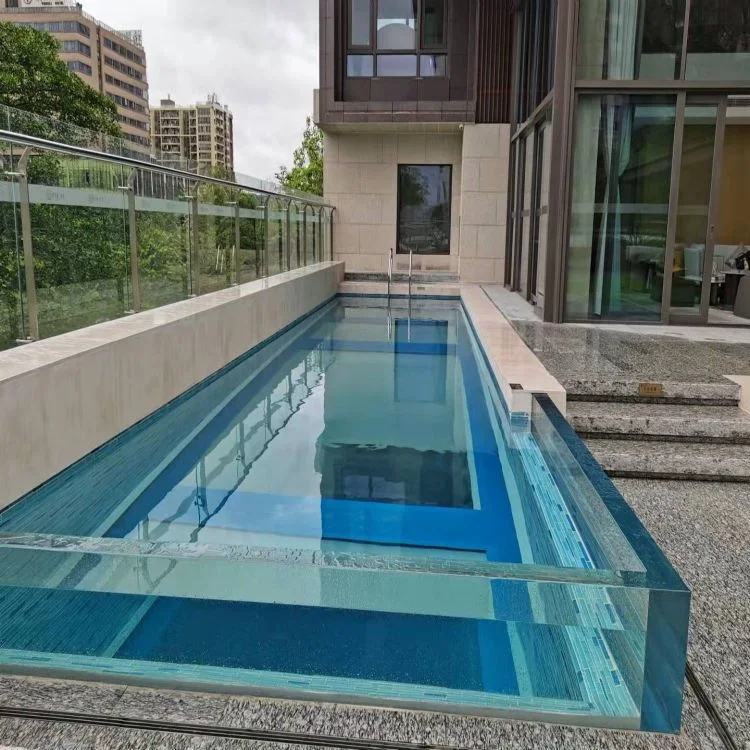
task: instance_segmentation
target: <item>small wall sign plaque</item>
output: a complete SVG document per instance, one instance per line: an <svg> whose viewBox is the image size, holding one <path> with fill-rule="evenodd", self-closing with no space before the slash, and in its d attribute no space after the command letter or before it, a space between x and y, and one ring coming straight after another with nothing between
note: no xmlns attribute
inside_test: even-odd
<svg viewBox="0 0 750 750"><path fill-rule="evenodd" d="M657 383L646 383L639 383L639 397L662 397L664 394L664 388L663 384Z"/></svg>

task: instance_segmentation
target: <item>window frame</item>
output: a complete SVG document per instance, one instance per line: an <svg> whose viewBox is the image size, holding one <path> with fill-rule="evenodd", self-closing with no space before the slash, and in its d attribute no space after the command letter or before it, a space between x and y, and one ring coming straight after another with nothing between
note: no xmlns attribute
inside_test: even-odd
<svg viewBox="0 0 750 750"><path fill-rule="evenodd" d="M454 175L454 165L441 163L403 163L399 162L397 165L396 178L396 191L397 211L395 249L396 255L408 255L409 251L400 252L401 212L401 202L400 198L401 188L401 172L402 168L427 168L425 167L449 169L449 176L450 194L447 202L448 206L448 214L447 218L448 226L448 252L414 253L418 255L438 255L442 257L451 256L451 246L453 223L453 215L452 211L454 194L454 187L453 183Z"/></svg>
<svg viewBox="0 0 750 750"><path fill-rule="evenodd" d="M426 0L419 0L419 14L418 18L419 26L419 50L442 52L444 50L447 55L448 43L448 31L449 27L448 20L448 8L450 0L442 0L443 4L443 43L439 45L427 45L424 38L425 22L425 10Z"/></svg>
<svg viewBox="0 0 750 750"><path fill-rule="evenodd" d="M351 44L352 27L351 4L352 0L348 0L344 7L346 16L345 23L346 37L344 66L344 77L353 80L372 80L376 79L397 80L413 79L436 80L446 80L450 78L451 61L449 52L450 18L449 7L452 0L443 0L443 16L444 39L442 45L428 46L424 45L424 14L426 0L417 0L416 21L416 44L414 48L379 50L377 43L377 18L379 0L370 0L370 42L368 46ZM408 54L416 56L416 76L382 76L378 74L378 58L387 56ZM350 55L368 55L373 56L373 75L349 77L348 72L348 59ZM446 59L445 74L438 76L421 76L422 65L421 60L423 54L427 56L444 55Z"/></svg>

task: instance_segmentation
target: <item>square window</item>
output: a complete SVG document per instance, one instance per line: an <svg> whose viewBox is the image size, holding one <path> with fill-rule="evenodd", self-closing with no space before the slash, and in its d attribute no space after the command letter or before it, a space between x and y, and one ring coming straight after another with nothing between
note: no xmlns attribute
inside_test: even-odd
<svg viewBox="0 0 750 750"><path fill-rule="evenodd" d="M433 254L450 255L452 180L452 167L448 165L399 165L398 174L398 228L397 253Z"/></svg>
<svg viewBox="0 0 750 750"><path fill-rule="evenodd" d="M372 55L349 55L347 59L347 76L355 78L360 77L372 77L374 73L374 61Z"/></svg>
<svg viewBox="0 0 750 750"><path fill-rule="evenodd" d="M422 54L420 57L420 75L423 77L445 77L447 74L447 55L428 55Z"/></svg>
<svg viewBox="0 0 750 750"><path fill-rule="evenodd" d="M380 77L417 77L417 55L379 55L377 61L377 75Z"/></svg>
<svg viewBox="0 0 750 750"><path fill-rule="evenodd" d="M371 0L350 0L350 46L355 47L371 47Z"/></svg>
<svg viewBox="0 0 750 750"><path fill-rule="evenodd" d="M417 16L417 0L378 0L377 15L377 48L383 50L414 50L417 46L416 20Z"/></svg>
<svg viewBox="0 0 750 750"><path fill-rule="evenodd" d="M428 48L441 47L445 45L445 4L444 0L424 0L423 11L423 27L422 31L423 41L423 46Z"/></svg>

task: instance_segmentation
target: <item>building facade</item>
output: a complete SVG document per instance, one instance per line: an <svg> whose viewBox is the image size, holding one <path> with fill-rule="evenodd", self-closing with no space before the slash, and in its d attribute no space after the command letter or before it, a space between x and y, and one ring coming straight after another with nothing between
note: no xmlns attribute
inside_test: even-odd
<svg viewBox="0 0 750 750"><path fill-rule="evenodd" d="M84 12L80 4L59 0L4 0L5 8L0 10L0 21L29 26L52 34L60 41L60 58L88 85L112 99L117 105L119 121L125 138L131 142L136 150L149 153L151 148L146 59L140 31L115 31Z"/></svg>
<svg viewBox="0 0 750 750"><path fill-rule="evenodd" d="M382 273L387 270L389 251L395 249L397 267L404 267L411 250L417 269L453 273L468 281L503 281L510 125L511 45L511 5L481 0L321 0L321 86L316 98L316 120L325 134L325 194L337 207L333 238L337 256L345 260L349 272Z"/></svg>
<svg viewBox="0 0 750 750"><path fill-rule="evenodd" d="M217 167L232 175L234 171L234 151L233 116L227 106L222 106L216 95L212 93L205 102L187 106L179 106L169 98L161 100L160 106L151 109L152 146L154 153L160 153L160 158L182 164L189 163L196 165L201 173L208 173Z"/></svg>
<svg viewBox="0 0 750 750"><path fill-rule="evenodd" d="M326 136L326 193L337 206L335 248L353 271L384 271L389 248L423 254L428 265L450 268L465 281L502 282L531 302L542 319L553 322L610 321L736 324L732 311L750 260L750 180L750 3L720 0L321 0L321 87L317 97L317 118ZM443 195L448 173L452 188L450 205L434 196Z"/></svg>
<svg viewBox="0 0 750 750"><path fill-rule="evenodd" d="M750 245L750 214L743 207L750 198L750 4L733 0L632 0L628 2L581 0L551 4L526 0L516 10L514 110L511 143L511 189L506 280L511 287L536 304L545 320L560 322L638 321L659 323L732 324L745 322L733 316L740 282L747 270L747 249ZM550 50L551 71L540 62L539 49ZM548 86L538 86L548 76Z"/></svg>

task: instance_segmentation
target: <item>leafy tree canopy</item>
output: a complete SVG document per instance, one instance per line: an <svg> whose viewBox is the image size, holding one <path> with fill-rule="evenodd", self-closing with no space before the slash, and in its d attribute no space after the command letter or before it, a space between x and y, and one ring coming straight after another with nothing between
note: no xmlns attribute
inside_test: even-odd
<svg viewBox="0 0 750 750"><path fill-rule="evenodd" d="M311 118L307 117L302 143L294 152L292 170L283 165L275 176L281 185L287 188L322 196L323 192L323 135L319 128L313 123Z"/></svg>
<svg viewBox="0 0 750 750"><path fill-rule="evenodd" d="M59 43L53 35L28 27L0 22L0 104L16 108L115 136L121 135L116 104L86 84L58 57Z"/></svg>

